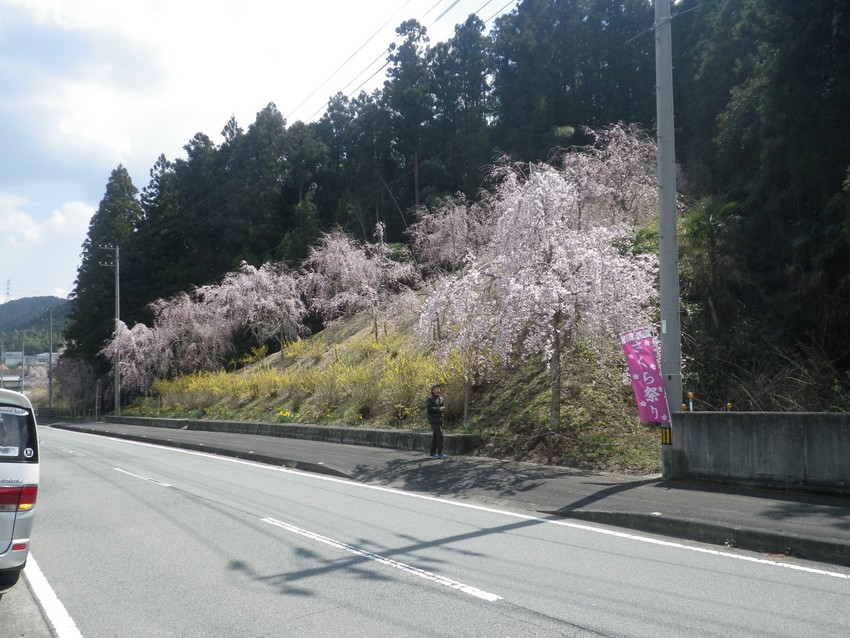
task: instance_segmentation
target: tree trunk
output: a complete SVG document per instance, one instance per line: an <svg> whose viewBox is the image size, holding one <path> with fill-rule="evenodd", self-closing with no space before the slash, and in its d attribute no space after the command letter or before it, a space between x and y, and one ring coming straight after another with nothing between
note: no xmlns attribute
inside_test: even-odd
<svg viewBox="0 0 850 638"><path fill-rule="evenodd" d="M419 172L418 151L415 151L413 159L414 167L414 187L415 205L419 206L420 202L419 195Z"/></svg>
<svg viewBox="0 0 850 638"><path fill-rule="evenodd" d="M561 376L561 312L558 311L553 319L553 352L550 362L551 399L550 404L550 430L556 433L560 431Z"/></svg>
<svg viewBox="0 0 850 638"><path fill-rule="evenodd" d="M471 383L469 380L464 380L464 414L463 419L464 428L465 430L468 422L469 404L470 397Z"/></svg>

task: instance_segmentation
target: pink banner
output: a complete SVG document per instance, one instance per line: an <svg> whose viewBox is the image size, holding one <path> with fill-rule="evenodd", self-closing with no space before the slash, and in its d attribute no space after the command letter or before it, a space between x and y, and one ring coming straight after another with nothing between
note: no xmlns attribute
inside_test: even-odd
<svg viewBox="0 0 850 638"><path fill-rule="evenodd" d="M621 341L634 391L641 421L645 423L660 423L666 425L670 425L670 416L661 372L656 358L651 328L644 328L621 335Z"/></svg>

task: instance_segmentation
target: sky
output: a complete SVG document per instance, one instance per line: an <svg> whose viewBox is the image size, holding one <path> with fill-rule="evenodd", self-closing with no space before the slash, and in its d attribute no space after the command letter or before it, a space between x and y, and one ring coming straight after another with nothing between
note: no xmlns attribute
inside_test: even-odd
<svg viewBox="0 0 850 638"><path fill-rule="evenodd" d="M388 46L396 40L395 28L413 17L426 27L432 45L452 36L454 28L474 12L491 27L493 18L515 8L516 0L317 0L278 2L271 0L0 0L0 297L0 302L27 297L53 295L64 298L72 291L89 222L105 192L111 171L123 164L139 191L149 183L151 169L160 153L172 160L185 157L184 145L200 131L217 143L230 116L246 129L264 107L273 101L288 123L319 120L329 97L340 91L350 96L382 86Z"/></svg>

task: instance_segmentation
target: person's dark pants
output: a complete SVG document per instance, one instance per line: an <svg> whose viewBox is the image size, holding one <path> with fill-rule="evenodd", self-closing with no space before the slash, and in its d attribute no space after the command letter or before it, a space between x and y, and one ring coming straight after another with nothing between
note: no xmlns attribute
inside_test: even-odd
<svg viewBox="0 0 850 638"><path fill-rule="evenodd" d="M432 434L433 432L430 449L430 455L432 456L443 453L443 436L441 423L431 423Z"/></svg>

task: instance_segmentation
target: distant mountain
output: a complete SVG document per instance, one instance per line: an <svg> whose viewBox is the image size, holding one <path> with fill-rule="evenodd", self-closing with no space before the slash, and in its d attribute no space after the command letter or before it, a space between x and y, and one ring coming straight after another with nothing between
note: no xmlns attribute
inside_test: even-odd
<svg viewBox="0 0 850 638"><path fill-rule="evenodd" d="M53 310L53 318L55 323L59 322L63 323L70 312L70 304L68 300L53 296L43 296L25 298L9 301L0 305L0 331L26 330L32 328L41 328L49 326L50 311Z"/></svg>

